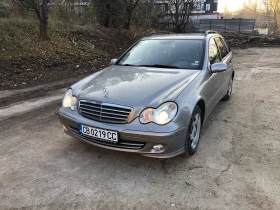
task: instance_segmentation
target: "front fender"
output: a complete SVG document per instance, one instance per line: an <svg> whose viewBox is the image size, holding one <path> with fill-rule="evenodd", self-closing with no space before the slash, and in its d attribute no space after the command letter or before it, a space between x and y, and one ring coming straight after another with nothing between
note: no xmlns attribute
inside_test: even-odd
<svg viewBox="0 0 280 210"><path fill-rule="evenodd" d="M201 96L201 91L203 87L203 83L204 79L203 74L201 74L193 80L181 93L175 100L178 105L179 109L178 108L178 113L174 119L174 121L182 121L183 119L188 120L189 120L191 116L194 109L199 102L203 101L205 105L205 101L202 95Z"/></svg>

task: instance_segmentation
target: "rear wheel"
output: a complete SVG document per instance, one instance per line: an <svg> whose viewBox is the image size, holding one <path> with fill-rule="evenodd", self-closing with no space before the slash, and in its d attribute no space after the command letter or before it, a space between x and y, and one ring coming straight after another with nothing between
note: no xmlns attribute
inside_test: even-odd
<svg viewBox="0 0 280 210"><path fill-rule="evenodd" d="M229 81L229 83L227 93L222 99L222 101L226 101L230 100L232 93L233 79L233 77L231 77Z"/></svg>
<svg viewBox="0 0 280 210"><path fill-rule="evenodd" d="M190 156L194 154L196 151L197 150L200 138L201 131L202 125L202 121L201 110L199 106L197 105L194 110L192 114L191 120L190 120L187 134L185 142L185 154L186 156Z"/></svg>

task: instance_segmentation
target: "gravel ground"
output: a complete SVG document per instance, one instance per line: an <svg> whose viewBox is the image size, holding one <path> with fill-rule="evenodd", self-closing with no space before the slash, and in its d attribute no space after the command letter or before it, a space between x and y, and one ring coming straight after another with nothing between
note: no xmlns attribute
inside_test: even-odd
<svg viewBox="0 0 280 210"><path fill-rule="evenodd" d="M9 107L3 107L11 113L8 119L0 117L0 209L150 209L189 209L193 210L208 209L247 209L280 209L280 170L279 166L280 158L280 89L279 85L280 77L280 48L252 48L243 50L234 49L235 55L234 59L236 74L232 99L228 102L221 102L214 110L204 128L198 152L193 157L186 159L180 156L165 160L152 159L133 154L124 153L98 148L65 135L55 113L61 102L56 101L13 117L13 104Z"/></svg>

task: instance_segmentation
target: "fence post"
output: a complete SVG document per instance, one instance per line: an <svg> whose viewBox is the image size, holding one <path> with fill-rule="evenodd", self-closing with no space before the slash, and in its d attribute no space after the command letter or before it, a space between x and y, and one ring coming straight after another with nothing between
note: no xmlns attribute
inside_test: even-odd
<svg viewBox="0 0 280 210"><path fill-rule="evenodd" d="M253 35L254 33L255 26L256 22L256 19L254 19L253 30ZM268 28L268 27L267 26L267 28Z"/></svg>
<svg viewBox="0 0 280 210"><path fill-rule="evenodd" d="M224 32L227 32L227 20L225 18L225 27Z"/></svg>
<svg viewBox="0 0 280 210"><path fill-rule="evenodd" d="M210 18L210 30L212 30L212 20Z"/></svg>

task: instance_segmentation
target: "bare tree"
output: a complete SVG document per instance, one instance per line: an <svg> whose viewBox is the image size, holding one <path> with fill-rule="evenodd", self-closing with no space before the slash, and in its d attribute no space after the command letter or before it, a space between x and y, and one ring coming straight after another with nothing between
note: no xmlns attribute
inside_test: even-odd
<svg viewBox="0 0 280 210"><path fill-rule="evenodd" d="M266 11L267 15L268 18L273 20L274 24L273 30L275 35L278 29L278 24L280 16L280 0L263 0L263 4Z"/></svg>
<svg viewBox="0 0 280 210"><path fill-rule="evenodd" d="M123 0L123 1L125 8L125 18L124 29L128 29L128 30L130 29L131 21L132 16L133 12L138 4L140 0Z"/></svg>
<svg viewBox="0 0 280 210"><path fill-rule="evenodd" d="M144 28L146 29L151 28L152 24L157 20L157 14L155 13L154 6L154 0L140 0L140 1L135 9L133 13L133 19L132 17L133 22L137 28Z"/></svg>
<svg viewBox="0 0 280 210"><path fill-rule="evenodd" d="M28 10L30 10L34 11L39 21L40 35L40 39L45 41L46 40L50 40L49 36L48 35L48 16L49 12L48 7L48 0L12 0L17 4Z"/></svg>
<svg viewBox="0 0 280 210"><path fill-rule="evenodd" d="M98 21L102 26L116 28L121 24L122 26L123 20L123 4L118 0L96 0L92 1L96 15L96 17Z"/></svg>
<svg viewBox="0 0 280 210"><path fill-rule="evenodd" d="M260 5L258 1L254 0L255 1L251 0L246 1L248 2L244 2L244 7L251 11L252 13L253 19L256 19L257 15L258 17L259 11L259 7Z"/></svg>
<svg viewBox="0 0 280 210"><path fill-rule="evenodd" d="M171 21L173 25L174 31L178 33L182 32L186 30L190 30L191 24L190 16L192 11L193 11L195 4L197 0L165 0L164 3L168 4L168 12L171 17Z"/></svg>
<svg viewBox="0 0 280 210"><path fill-rule="evenodd" d="M273 19L274 23L274 33L275 35L278 29L278 21L280 10L280 1L278 0L269 0L268 3L272 13L271 18Z"/></svg>
<svg viewBox="0 0 280 210"><path fill-rule="evenodd" d="M135 9L140 1L141 0L95 0L91 2L94 6L97 16L98 21L103 25L107 27L113 27L117 26L121 23L115 19L120 18L124 29L130 29L131 21L133 13Z"/></svg>

